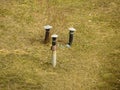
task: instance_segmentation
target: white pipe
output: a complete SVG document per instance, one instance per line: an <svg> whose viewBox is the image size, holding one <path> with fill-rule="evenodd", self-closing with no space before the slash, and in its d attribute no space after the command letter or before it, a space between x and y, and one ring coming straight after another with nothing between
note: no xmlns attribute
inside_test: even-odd
<svg viewBox="0 0 120 90"><path fill-rule="evenodd" d="M56 65L56 50L54 51L52 51L52 64L54 68Z"/></svg>
<svg viewBox="0 0 120 90"><path fill-rule="evenodd" d="M50 37L52 37L52 48L51 46L52 54L52 64L54 68L56 65L56 61L57 63L56 58L56 40L58 36L59 35L54 34Z"/></svg>

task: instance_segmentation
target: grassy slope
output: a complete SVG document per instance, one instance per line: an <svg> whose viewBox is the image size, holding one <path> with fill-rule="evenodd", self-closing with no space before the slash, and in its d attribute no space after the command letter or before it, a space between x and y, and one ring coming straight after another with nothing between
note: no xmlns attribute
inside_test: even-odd
<svg viewBox="0 0 120 90"><path fill-rule="evenodd" d="M119 16L120 11L119 4L120 6L119 0L58 0L0 0L0 90L117 90L120 86L120 72L118 68L120 67L119 62L120 64L120 43L118 42L120 38L120 33L119 29L120 21L119 22L120 14ZM58 41L57 60L57 67L53 69L49 62L50 62L51 58L50 43L46 45L43 44L44 34L43 25L49 24L54 27L50 33L55 33L59 35ZM78 30L75 33L75 37L73 46L69 49L65 47L65 45L68 39L68 32L67 27L73 26Z"/></svg>

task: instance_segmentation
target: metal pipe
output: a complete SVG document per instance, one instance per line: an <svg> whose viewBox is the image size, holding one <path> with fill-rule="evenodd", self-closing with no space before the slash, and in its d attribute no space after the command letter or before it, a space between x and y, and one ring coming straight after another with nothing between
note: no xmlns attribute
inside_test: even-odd
<svg viewBox="0 0 120 90"><path fill-rule="evenodd" d="M44 26L45 31L46 29L45 36L44 42L45 44L48 43L50 41L49 37L50 33L50 29L53 27L49 25L45 25L47 26Z"/></svg>
<svg viewBox="0 0 120 90"><path fill-rule="evenodd" d="M69 28L69 43L68 41L67 47L70 47L72 45L73 41L74 32L77 30L73 28Z"/></svg>
<svg viewBox="0 0 120 90"><path fill-rule="evenodd" d="M59 35L54 34L50 37L52 37L52 44L51 48L52 52L52 64L54 68L56 65L56 58L57 60L56 55L56 40L58 36Z"/></svg>

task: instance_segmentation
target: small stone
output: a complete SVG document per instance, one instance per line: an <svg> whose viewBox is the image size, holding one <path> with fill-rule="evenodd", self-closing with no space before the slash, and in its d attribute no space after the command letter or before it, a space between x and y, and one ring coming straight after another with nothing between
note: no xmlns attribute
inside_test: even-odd
<svg viewBox="0 0 120 90"><path fill-rule="evenodd" d="M92 22L92 20L88 20L88 22Z"/></svg>
<svg viewBox="0 0 120 90"><path fill-rule="evenodd" d="M71 47L69 44L65 45L69 48Z"/></svg>

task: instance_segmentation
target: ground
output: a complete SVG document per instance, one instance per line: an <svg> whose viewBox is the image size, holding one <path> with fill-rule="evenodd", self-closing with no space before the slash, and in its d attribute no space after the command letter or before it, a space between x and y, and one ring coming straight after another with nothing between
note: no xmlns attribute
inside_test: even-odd
<svg viewBox="0 0 120 90"><path fill-rule="evenodd" d="M119 90L120 86L120 41L119 43L120 37L120 4L119 0L0 0L0 90ZM56 33L59 37L57 39L57 65L54 69L51 64L51 56L52 52L50 49L51 45L51 41L47 44L43 44L45 31L43 26L49 24L53 26L52 30L49 32L52 34ZM69 32L68 29L69 27L73 27L77 30L74 34L74 40L71 48L67 48L66 45L68 41Z"/></svg>

